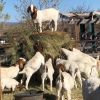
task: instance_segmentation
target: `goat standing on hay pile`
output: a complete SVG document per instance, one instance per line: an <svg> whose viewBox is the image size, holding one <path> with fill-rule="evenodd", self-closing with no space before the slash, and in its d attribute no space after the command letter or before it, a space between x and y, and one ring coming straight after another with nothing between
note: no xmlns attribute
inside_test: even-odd
<svg viewBox="0 0 100 100"><path fill-rule="evenodd" d="M42 30L42 22L49 21L51 22L52 26L52 31L56 31L57 29L57 22L60 14L60 16L65 16L60 13L58 12L60 11L53 8L50 8L42 10L38 10L35 6L31 4L27 9L27 12L30 13L31 17L33 21L36 20L39 25L39 30L41 34Z"/></svg>

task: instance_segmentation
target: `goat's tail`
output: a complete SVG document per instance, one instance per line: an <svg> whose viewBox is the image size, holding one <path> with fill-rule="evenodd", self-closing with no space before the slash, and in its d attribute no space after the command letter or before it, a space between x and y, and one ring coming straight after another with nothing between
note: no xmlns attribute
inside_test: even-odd
<svg viewBox="0 0 100 100"><path fill-rule="evenodd" d="M60 17L60 18L65 19L67 19L69 17L61 13L59 13Z"/></svg>

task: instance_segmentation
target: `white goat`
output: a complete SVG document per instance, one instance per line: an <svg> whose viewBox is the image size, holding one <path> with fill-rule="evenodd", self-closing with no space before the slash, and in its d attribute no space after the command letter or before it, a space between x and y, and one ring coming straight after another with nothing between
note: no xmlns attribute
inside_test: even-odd
<svg viewBox="0 0 100 100"><path fill-rule="evenodd" d="M97 65L97 59L96 59L92 57L87 54L84 53L77 49L73 48L73 51L68 50L64 48L61 49L63 53L67 56L69 60L77 61L78 62L87 63L91 65Z"/></svg>
<svg viewBox="0 0 100 100"><path fill-rule="evenodd" d="M20 83L14 79L10 78L2 78L1 81L1 87L3 92L4 90L4 88L12 89L12 91L15 91L16 86Z"/></svg>
<svg viewBox="0 0 100 100"><path fill-rule="evenodd" d="M53 8L50 8L42 10L37 10L37 8L33 5L32 4L27 8L27 12L31 14L31 18L34 20L36 20L39 25L40 30L39 30L41 34L42 30L42 22L49 21L53 23L51 24L55 24L51 26L53 26L52 31L56 31L57 29L57 23L59 16L59 11Z"/></svg>
<svg viewBox="0 0 100 100"><path fill-rule="evenodd" d="M87 76L88 78L90 76L91 70L94 65L95 67L95 71L91 73L95 73L93 74L98 77L98 70L96 69L99 69L100 63L100 61L99 60L92 57L87 54L81 52L81 51L74 48L73 47L73 51L68 50L64 48L60 49L62 50L64 54L68 57L69 60L75 61L78 65L79 68L81 72L85 72L85 73Z"/></svg>
<svg viewBox="0 0 100 100"><path fill-rule="evenodd" d="M28 86L31 76L41 67L39 66L44 65L45 61L44 62L44 57L40 52L36 52L36 53L26 64L23 70L24 71L19 72L19 74L25 73L27 78L26 83L26 89L28 89Z"/></svg>
<svg viewBox="0 0 100 100"><path fill-rule="evenodd" d="M80 83L81 87L82 87L81 73L80 71L77 63L73 61L61 59L59 57L56 61L57 66L59 64L63 64L67 72L68 71L69 71L74 79L76 79L76 77L77 77ZM77 89L77 85L75 80L75 86Z"/></svg>
<svg viewBox="0 0 100 100"><path fill-rule="evenodd" d="M58 100L60 100L60 93L61 95L62 100L64 100L64 92L67 91L67 96L68 100L71 100L71 89L74 88L74 81L75 81L73 77L68 73L60 71L58 78L57 76L56 84L58 92Z"/></svg>
<svg viewBox="0 0 100 100"><path fill-rule="evenodd" d="M78 66L81 73L83 73L81 72L85 73L88 78L89 78L92 73L92 76L98 77L99 76L98 72L97 67L92 65L86 64L84 64L80 62L76 62ZM95 71L90 71L93 69Z"/></svg>
<svg viewBox="0 0 100 100"><path fill-rule="evenodd" d="M83 100L100 100L100 78L94 77L92 76L87 79L85 80L84 78L83 81L82 88Z"/></svg>
<svg viewBox="0 0 100 100"><path fill-rule="evenodd" d="M7 67L9 68L0 67L1 73L1 78L8 78L6 77L11 78L15 78L18 74L20 70L24 67L23 64L27 61L23 58L19 58L19 60L17 61L15 66Z"/></svg>
<svg viewBox="0 0 100 100"><path fill-rule="evenodd" d="M50 58L46 61L45 65L45 69L42 73L41 77L42 79L43 90L44 92L44 82L46 78L49 78L50 80L50 88L52 92L52 83L53 79L54 69L52 63L52 59Z"/></svg>

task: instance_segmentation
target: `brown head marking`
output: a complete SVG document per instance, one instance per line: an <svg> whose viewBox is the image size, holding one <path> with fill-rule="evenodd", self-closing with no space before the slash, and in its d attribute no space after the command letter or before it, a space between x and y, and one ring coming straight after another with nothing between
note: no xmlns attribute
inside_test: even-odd
<svg viewBox="0 0 100 100"><path fill-rule="evenodd" d="M16 64L20 66L19 67L20 71L23 70L25 63L26 65L26 60L23 58L19 58L19 60L17 60Z"/></svg>

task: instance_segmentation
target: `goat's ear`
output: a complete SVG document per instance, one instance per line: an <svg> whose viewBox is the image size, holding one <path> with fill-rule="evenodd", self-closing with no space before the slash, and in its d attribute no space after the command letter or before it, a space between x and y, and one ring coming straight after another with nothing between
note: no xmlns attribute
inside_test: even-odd
<svg viewBox="0 0 100 100"><path fill-rule="evenodd" d="M30 6L28 6L27 10L28 14L31 10Z"/></svg>

